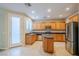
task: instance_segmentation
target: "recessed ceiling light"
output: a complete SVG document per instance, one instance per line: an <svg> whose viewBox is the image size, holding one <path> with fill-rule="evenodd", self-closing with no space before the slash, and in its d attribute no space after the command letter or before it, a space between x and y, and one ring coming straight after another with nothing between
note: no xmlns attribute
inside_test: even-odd
<svg viewBox="0 0 79 59"><path fill-rule="evenodd" d="M70 9L71 8L66 8L66 11L69 11Z"/></svg>
<svg viewBox="0 0 79 59"><path fill-rule="evenodd" d="M32 13L35 13L35 11L32 11Z"/></svg>
<svg viewBox="0 0 79 59"><path fill-rule="evenodd" d="M51 9L48 9L48 12L51 12Z"/></svg>
<svg viewBox="0 0 79 59"><path fill-rule="evenodd" d="M46 16L49 18L51 16Z"/></svg>

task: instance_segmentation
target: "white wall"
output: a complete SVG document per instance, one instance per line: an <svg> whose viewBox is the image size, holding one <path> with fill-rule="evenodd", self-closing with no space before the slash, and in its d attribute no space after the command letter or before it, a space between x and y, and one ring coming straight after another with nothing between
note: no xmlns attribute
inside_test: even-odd
<svg viewBox="0 0 79 59"><path fill-rule="evenodd" d="M26 17L25 20L25 22L26 26L25 24L26 29L26 33L28 33L32 31L32 20L31 19Z"/></svg>
<svg viewBox="0 0 79 59"><path fill-rule="evenodd" d="M11 18L12 16L16 16L20 17L20 34L21 44L24 45L25 45L25 25L24 21L25 23L25 18L26 16L25 15L13 12L8 12L8 17L9 23L8 21L9 31L8 29L9 37L9 42L12 42L10 41L12 38L12 22ZM11 45L11 44L10 43L10 45Z"/></svg>
<svg viewBox="0 0 79 59"><path fill-rule="evenodd" d="M11 16L15 15L16 17L16 15L20 17L20 24L21 36L21 40L23 47L25 44L25 34L26 30L25 25L26 25L25 22L25 18L27 18L26 15L22 14L23 13L18 13L11 11L0 8L0 49L6 49L10 48L10 40L12 37L11 36L12 32L11 34L11 27L12 29L11 24L12 24L11 21Z"/></svg>
<svg viewBox="0 0 79 59"><path fill-rule="evenodd" d="M0 8L0 49L4 49L8 48L8 27L7 24L8 26L7 14L6 10Z"/></svg>

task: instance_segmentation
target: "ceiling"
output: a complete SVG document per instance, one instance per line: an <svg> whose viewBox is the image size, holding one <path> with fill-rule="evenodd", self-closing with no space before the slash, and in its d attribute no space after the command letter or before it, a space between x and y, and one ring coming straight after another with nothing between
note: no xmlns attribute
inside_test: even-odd
<svg viewBox="0 0 79 59"><path fill-rule="evenodd" d="M51 19L58 19L65 18L78 10L77 7L78 4L76 3L31 3L31 6L28 6L28 4L25 5L24 3L0 3L0 7L1 7L11 10L18 12L24 13L29 16L34 20L41 20L45 19L43 20L48 19L46 20ZM50 9L49 11L48 13L48 9ZM66 10L67 9L69 10Z"/></svg>

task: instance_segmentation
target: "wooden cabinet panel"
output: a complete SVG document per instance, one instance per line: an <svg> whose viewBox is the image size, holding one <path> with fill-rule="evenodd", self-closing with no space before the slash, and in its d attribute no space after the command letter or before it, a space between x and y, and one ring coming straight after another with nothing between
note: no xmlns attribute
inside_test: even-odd
<svg viewBox="0 0 79 59"><path fill-rule="evenodd" d="M74 21L78 22L78 16L76 16L78 15L74 16Z"/></svg>
<svg viewBox="0 0 79 59"><path fill-rule="evenodd" d="M56 22L55 26L56 28L54 29L61 30L65 30L66 28L65 23L63 22Z"/></svg>
<svg viewBox="0 0 79 59"><path fill-rule="evenodd" d="M54 41L57 41L56 34L53 34Z"/></svg>
<svg viewBox="0 0 79 59"><path fill-rule="evenodd" d="M25 35L25 44L31 44L35 42L38 38L38 36L36 35Z"/></svg>
<svg viewBox="0 0 79 59"><path fill-rule="evenodd" d="M60 29L60 23L58 22L56 22L56 28L57 30Z"/></svg>
<svg viewBox="0 0 79 59"><path fill-rule="evenodd" d="M64 42L65 40L65 34L53 34L54 40L56 42Z"/></svg>
<svg viewBox="0 0 79 59"><path fill-rule="evenodd" d="M48 39L48 43L47 41L48 47L47 45L48 52L54 52L54 45L53 41L54 43L53 39Z"/></svg>
<svg viewBox="0 0 79 59"><path fill-rule="evenodd" d="M66 25L63 21L61 24L60 22L60 29L65 30L66 29Z"/></svg>
<svg viewBox="0 0 79 59"><path fill-rule="evenodd" d="M43 22L40 23L40 27L41 31L43 29L45 29L45 23Z"/></svg>
<svg viewBox="0 0 79 59"><path fill-rule="evenodd" d="M33 25L33 29L36 30L37 28L37 30L41 28L41 24L37 22L34 22Z"/></svg>
<svg viewBox="0 0 79 59"><path fill-rule="evenodd" d="M36 28L39 29L40 29L40 23L35 24L37 25Z"/></svg>
<svg viewBox="0 0 79 59"><path fill-rule="evenodd" d="M53 39L44 38L43 41L43 48L45 52L53 53L54 51L54 44Z"/></svg>
<svg viewBox="0 0 79 59"><path fill-rule="evenodd" d="M25 44L31 44L31 38L30 37L25 35Z"/></svg>
<svg viewBox="0 0 79 59"><path fill-rule="evenodd" d="M78 22L78 15L74 15L76 16L73 16L69 18L69 22L75 21L73 22Z"/></svg>
<svg viewBox="0 0 79 59"><path fill-rule="evenodd" d="M59 41L65 41L65 36L62 34L56 34L57 39L56 37L56 39Z"/></svg>
<svg viewBox="0 0 79 59"><path fill-rule="evenodd" d="M34 29L37 30L35 29L40 30L45 29L45 26L46 24L42 22L34 22L33 25L33 29Z"/></svg>
<svg viewBox="0 0 79 59"><path fill-rule="evenodd" d="M40 30L45 29L46 26L51 26L51 29L59 30L63 30L64 29L65 31L65 22L59 22L55 21L57 22L34 22L33 25L33 29L39 29ZM76 18L77 18L77 17L76 16Z"/></svg>
<svg viewBox="0 0 79 59"><path fill-rule="evenodd" d="M34 30L37 29L37 23L35 21L32 25L32 27Z"/></svg>
<svg viewBox="0 0 79 59"><path fill-rule="evenodd" d="M44 51L47 51L47 39L44 39L43 42L43 47Z"/></svg>
<svg viewBox="0 0 79 59"><path fill-rule="evenodd" d="M50 23L52 29L56 29L56 27L55 22L51 22L53 23Z"/></svg>

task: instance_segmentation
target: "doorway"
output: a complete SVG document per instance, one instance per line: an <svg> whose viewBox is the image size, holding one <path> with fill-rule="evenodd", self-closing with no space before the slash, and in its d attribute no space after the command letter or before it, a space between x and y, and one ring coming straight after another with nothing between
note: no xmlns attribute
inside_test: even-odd
<svg viewBox="0 0 79 59"><path fill-rule="evenodd" d="M20 34L21 30L20 32L20 17L18 16L12 16L11 19L12 23L11 21L11 30L12 28L11 32L11 36L10 45L11 47L20 46L21 44L21 40L20 36L21 38Z"/></svg>

